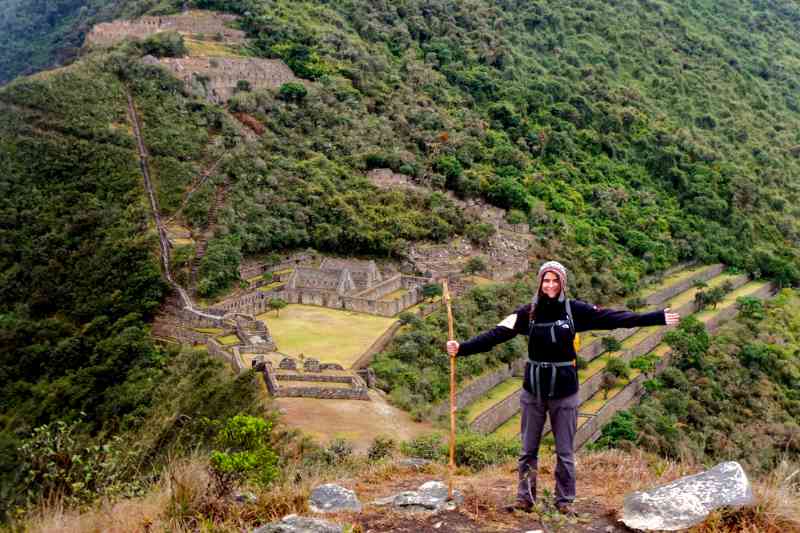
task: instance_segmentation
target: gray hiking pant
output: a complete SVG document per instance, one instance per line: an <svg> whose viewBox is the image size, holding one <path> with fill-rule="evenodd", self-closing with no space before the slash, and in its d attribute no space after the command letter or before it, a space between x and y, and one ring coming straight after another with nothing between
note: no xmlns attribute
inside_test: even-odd
<svg viewBox="0 0 800 533"><path fill-rule="evenodd" d="M579 393L556 400L544 398L538 401L536 397L523 389L521 399L521 433L522 449L518 466L519 481L517 499L533 503L536 498L536 486L539 448L546 417L549 414L556 447L557 463L555 472L556 488L555 492L556 504L570 503L575 500L576 486L574 451L574 441L577 425L577 417L579 402Z"/></svg>

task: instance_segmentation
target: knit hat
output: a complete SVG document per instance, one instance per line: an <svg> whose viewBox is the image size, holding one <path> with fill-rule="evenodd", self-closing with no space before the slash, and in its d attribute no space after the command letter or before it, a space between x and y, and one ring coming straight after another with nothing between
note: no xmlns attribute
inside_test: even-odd
<svg viewBox="0 0 800 533"><path fill-rule="evenodd" d="M535 308L537 304L544 276L548 272L553 272L558 276L561 287L561 290L557 301L564 303L566 297L567 270L562 264L556 261L546 261L540 268L538 274L538 284L537 289L533 296L532 305Z"/></svg>

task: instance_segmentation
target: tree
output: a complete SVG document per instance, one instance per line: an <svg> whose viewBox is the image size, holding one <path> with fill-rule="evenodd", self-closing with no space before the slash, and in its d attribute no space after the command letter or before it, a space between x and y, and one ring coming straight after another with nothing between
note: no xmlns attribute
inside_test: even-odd
<svg viewBox="0 0 800 533"><path fill-rule="evenodd" d="M630 369L626 362L622 359L617 357L610 357L606 365L605 371L612 374L616 377L622 379L628 379L629 377Z"/></svg>
<svg viewBox="0 0 800 533"><path fill-rule="evenodd" d="M282 84L279 90L278 95L279 98L285 101L298 103L307 97L307 89L300 83L290 82Z"/></svg>
<svg viewBox="0 0 800 533"><path fill-rule="evenodd" d="M616 386L619 380L617 376L610 372L605 371L602 375L601 389L603 390L604 394L604 400L607 400L609 392Z"/></svg>
<svg viewBox="0 0 800 533"><path fill-rule="evenodd" d="M276 316L279 316L279 311L287 306L288 302L280 298L273 298L269 300L268 305L270 309L276 311Z"/></svg>
<svg viewBox="0 0 800 533"><path fill-rule="evenodd" d="M161 32L148 37L141 45L144 54L159 57L182 57L188 52L184 42L183 36L176 32Z"/></svg>
<svg viewBox="0 0 800 533"><path fill-rule="evenodd" d="M611 336L607 336L602 338L602 344L605 350L609 352L613 352L621 350L622 346L621 342L615 338Z"/></svg>
<svg viewBox="0 0 800 533"><path fill-rule="evenodd" d="M481 256L474 256L469 259L463 269L464 274L474 274L478 272L484 271L487 267L485 259Z"/></svg>
<svg viewBox="0 0 800 533"><path fill-rule="evenodd" d="M489 240L496 232L496 228L491 224L480 222L476 222L468 225L465 230L465 234L474 244L486 244Z"/></svg>
<svg viewBox="0 0 800 533"><path fill-rule="evenodd" d="M646 354L632 359L629 366L632 368L640 370L646 377L649 377L650 373L654 371L657 363L660 359L659 357L653 354Z"/></svg>
<svg viewBox="0 0 800 533"><path fill-rule="evenodd" d="M675 365L682 370L690 368L695 368L701 370L704 366L704 357L709 347L710 341L705 325L692 315L683 319L678 328L667 333L664 338L665 342L674 350L675 358Z"/></svg>
<svg viewBox="0 0 800 533"><path fill-rule="evenodd" d="M423 286L422 291L423 297L431 301L435 298L443 294L443 290L441 285L436 283L430 283Z"/></svg>

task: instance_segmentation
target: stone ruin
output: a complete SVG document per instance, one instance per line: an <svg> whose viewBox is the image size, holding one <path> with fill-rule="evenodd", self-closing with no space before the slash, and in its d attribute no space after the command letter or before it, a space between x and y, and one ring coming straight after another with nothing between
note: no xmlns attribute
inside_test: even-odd
<svg viewBox="0 0 800 533"><path fill-rule="evenodd" d="M235 93L239 81L247 81L252 89L276 89L285 83L299 81L288 66L280 60L256 58L206 57L190 57L186 58L161 58L159 63L169 69L176 77L184 82L190 91L217 103L226 103Z"/></svg>
<svg viewBox="0 0 800 533"><path fill-rule="evenodd" d="M122 20L98 24L93 27L86 37L86 43L95 46L110 46L128 38L143 40L159 32L172 31L187 34L201 35L208 38L212 38L227 42L243 42L245 38L245 33L237 29L230 28L226 25L239 19L234 15L203 11L191 11L187 13L173 16L143 17L133 20Z"/></svg>
<svg viewBox="0 0 800 533"><path fill-rule="evenodd" d="M488 265L487 269L495 280L508 280L517 274L526 272L529 268L529 250L533 242L533 237L530 233L527 224L509 224L505 219L506 211L479 200L463 200L457 197L450 191L446 191L446 195L458 206L462 209L468 220L478 221L492 225L496 231L487 244L480 248L463 238L447 244L415 243L410 246L408 254L416 270L429 274L435 278L460 276L464 266L470 257L481 256L486 257ZM396 173L389 169L376 169L368 172L368 177L373 184L382 189L404 189L430 195L431 189L415 183L412 177Z"/></svg>
<svg viewBox="0 0 800 533"><path fill-rule="evenodd" d="M341 366L335 363L321 363L317 358L304 358L301 371L297 359L285 356L275 369L270 361L265 361L264 356L257 356L252 363L253 367L262 374L269 393L275 397L302 397L324 399L350 399L371 401L368 392L368 388L374 388L376 383L374 372L370 369L351 371L344 370Z"/></svg>
<svg viewBox="0 0 800 533"><path fill-rule="evenodd" d="M280 298L290 303L312 305L367 313L381 316L392 317L423 300L422 287L432 280L428 278L411 276L395 273L387 277L381 273L374 261L363 261L352 259L340 259L324 258L318 266L311 264L295 266L284 284L268 291L254 290L244 295L219 303L217 307L230 311L244 312L256 315L269 311L269 299ZM255 272L249 269L248 273Z"/></svg>
<svg viewBox="0 0 800 533"><path fill-rule="evenodd" d="M191 93L223 105L235 94L239 81L247 81L251 89L275 89L288 82L300 82L286 64L279 60L244 57L210 57L156 58L148 56L143 59L146 64L160 64L168 69L183 82ZM183 15L156 17L144 17L134 20L96 24L86 38L86 42L93 46L110 46L126 38L144 39L160 32L174 31L197 38L212 39L229 44L244 43L246 35L240 30L230 28L226 25L237 20L236 16L204 11L191 11Z"/></svg>

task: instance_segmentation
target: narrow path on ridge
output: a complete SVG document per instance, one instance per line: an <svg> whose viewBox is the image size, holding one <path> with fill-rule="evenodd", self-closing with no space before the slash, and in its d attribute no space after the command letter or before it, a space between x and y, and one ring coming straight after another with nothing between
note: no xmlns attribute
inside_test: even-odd
<svg viewBox="0 0 800 533"><path fill-rule="evenodd" d="M134 101L129 89L126 89L129 117L137 143L140 167L150 203L160 242L160 252L163 270L168 282L179 294L185 308L194 314L205 318L216 319L221 317L202 312L196 309L187 291L174 280L170 271L170 245L166 229L161 218L156 196L153 189L149 171L148 156L141 132L141 128L139 116L136 110Z"/></svg>

